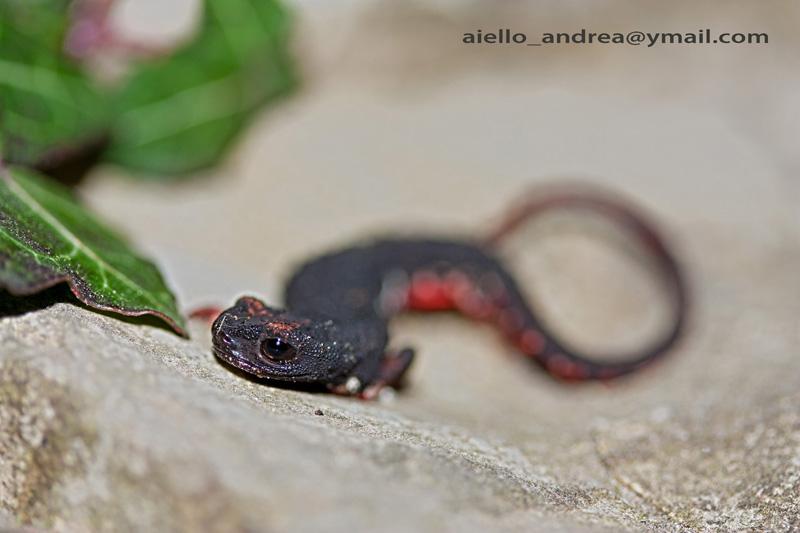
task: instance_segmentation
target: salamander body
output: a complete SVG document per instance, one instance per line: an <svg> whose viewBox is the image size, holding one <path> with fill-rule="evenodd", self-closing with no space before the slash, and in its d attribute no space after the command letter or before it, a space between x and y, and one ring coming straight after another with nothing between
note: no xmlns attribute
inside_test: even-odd
<svg viewBox="0 0 800 533"><path fill-rule="evenodd" d="M398 385L414 357L412 348L389 349L388 322L397 314L409 311L457 311L468 317L495 324L519 350L557 378L570 381L611 379L635 371L665 353L679 337L684 322L685 292L676 263L651 225L629 208L607 197L586 194L566 193L544 196L519 208L493 236L482 241L423 238L393 238L377 240L321 256L303 265L286 284L285 308L273 308L254 298L244 297L218 317L211 328L216 355L232 365L257 376L270 379L321 384L336 393L374 397L383 386ZM676 303L676 319L664 338L641 352L613 361L598 362L566 348L538 319L516 283L493 251L498 241L532 215L554 208L586 208L601 212L631 229L648 251L654 255Z"/></svg>

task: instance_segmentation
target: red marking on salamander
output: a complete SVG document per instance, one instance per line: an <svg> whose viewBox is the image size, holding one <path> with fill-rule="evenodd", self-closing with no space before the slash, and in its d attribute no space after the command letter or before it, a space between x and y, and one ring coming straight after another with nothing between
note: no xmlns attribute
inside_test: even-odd
<svg viewBox="0 0 800 533"><path fill-rule="evenodd" d="M422 271L416 273L412 276L406 305L409 310L424 311L441 311L452 310L456 308L455 303L452 298L452 292L446 281L442 278L431 272Z"/></svg>
<svg viewBox="0 0 800 533"><path fill-rule="evenodd" d="M536 357L542 353L545 345L545 338L541 333L535 330L529 329L522 332L517 342L521 351L533 357Z"/></svg>

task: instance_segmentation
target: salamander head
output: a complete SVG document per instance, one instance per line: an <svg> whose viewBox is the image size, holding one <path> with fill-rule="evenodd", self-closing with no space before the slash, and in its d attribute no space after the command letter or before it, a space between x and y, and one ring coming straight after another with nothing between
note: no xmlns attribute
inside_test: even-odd
<svg viewBox="0 0 800 533"><path fill-rule="evenodd" d="M334 327L331 322L320 322L307 317L300 317L283 310L267 307L262 301L244 296L218 317L212 326L212 338L216 355L221 359L242 370L260 377L286 381L311 382L334 385L350 372L355 364L355 359L349 352L346 345L337 344L330 341Z"/></svg>

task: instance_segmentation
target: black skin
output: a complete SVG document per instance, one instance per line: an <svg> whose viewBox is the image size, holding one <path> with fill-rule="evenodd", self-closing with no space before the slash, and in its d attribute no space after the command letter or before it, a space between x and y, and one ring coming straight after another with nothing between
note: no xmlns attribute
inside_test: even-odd
<svg viewBox="0 0 800 533"><path fill-rule="evenodd" d="M642 216L615 199L599 194L564 192L536 197L513 213L497 231L484 241L417 239L391 239L381 240L326 255L303 265L288 282L285 295L286 310L269 307L255 298L243 297L213 322L212 335L216 354L229 364L262 378L320 384L337 393L372 398L385 386L398 386L413 358L413 349L387 350L389 320L396 314L410 310L458 310L471 317L491 322L500 327L517 347L555 377L568 381L611 379L635 371L664 354L679 338L684 322L686 304L685 289L675 261L654 229ZM546 210L565 208L589 209L608 216L628 228L648 252L654 256L675 303L675 320L668 333L651 347L619 360L598 362L566 348L546 328L530 309L513 279L491 250L525 220Z"/></svg>

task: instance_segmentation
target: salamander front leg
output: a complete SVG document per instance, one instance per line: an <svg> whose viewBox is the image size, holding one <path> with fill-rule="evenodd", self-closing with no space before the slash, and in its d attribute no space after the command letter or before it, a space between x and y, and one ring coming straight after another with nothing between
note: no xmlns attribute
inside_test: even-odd
<svg viewBox="0 0 800 533"><path fill-rule="evenodd" d="M380 376L377 381L365 388L361 395L364 400L373 400L385 386L398 387L402 384L403 377L413 361L414 355L414 350L410 348L405 348L397 353L388 352L384 354L381 367Z"/></svg>

